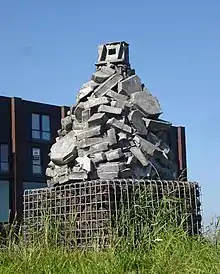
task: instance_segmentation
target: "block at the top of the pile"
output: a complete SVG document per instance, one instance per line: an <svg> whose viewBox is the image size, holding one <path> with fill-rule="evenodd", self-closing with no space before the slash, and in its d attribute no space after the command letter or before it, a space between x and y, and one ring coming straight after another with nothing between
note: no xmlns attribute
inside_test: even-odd
<svg viewBox="0 0 220 274"><path fill-rule="evenodd" d="M140 111L147 117L158 118L159 116L162 112L160 105L158 101L155 97L153 97L151 93L146 90L137 92L131 94L130 101L133 105L135 107Z"/></svg>
<svg viewBox="0 0 220 274"><path fill-rule="evenodd" d="M97 66L109 63L111 63L120 64L118 63L129 65L129 44L124 41L119 41L121 42L116 42L108 43L101 45L98 46L98 61L96 64Z"/></svg>
<svg viewBox="0 0 220 274"><path fill-rule="evenodd" d="M118 90L119 94L124 94L129 96L133 93L137 92L142 91L141 79L136 75L132 75L134 76L131 76L118 83Z"/></svg>

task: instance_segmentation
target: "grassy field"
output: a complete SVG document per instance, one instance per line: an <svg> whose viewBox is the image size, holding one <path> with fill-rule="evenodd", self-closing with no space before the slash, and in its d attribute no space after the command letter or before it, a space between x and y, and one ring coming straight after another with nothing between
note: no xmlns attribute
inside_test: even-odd
<svg viewBox="0 0 220 274"><path fill-rule="evenodd" d="M174 228L157 223L153 230L143 232L139 240L135 242L132 236L125 240L119 237L107 250L99 250L95 248L91 251L76 251L65 248L57 247L52 244L48 244L48 240L46 236L39 239L33 244L28 246L21 240L15 244L12 238L7 243L4 249L0 250L0 273L84 273L159 273L163 274L170 273L212 273L220 273L220 247L216 239L217 232L215 231L211 236L211 240L203 237L188 237L181 228Z"/></svg>

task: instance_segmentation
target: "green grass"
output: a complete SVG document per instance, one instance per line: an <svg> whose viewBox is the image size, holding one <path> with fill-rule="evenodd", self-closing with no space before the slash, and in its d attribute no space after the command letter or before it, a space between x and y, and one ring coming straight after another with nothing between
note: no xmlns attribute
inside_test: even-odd
<svg viewBox="0 0 220 274"><path fill-rule="evenodd" d="M174 228L157 224L153 230L143 232L139 241L134 243L132 235L129 239L118 238L111 247L105 250L79 251L58 247L48 244L47 237L43 238L28 246L21 240L16 244L12 239L7 242L7 246L0 251L0 273L66 273L126 273L159 273L163 274L170 273L213 273L220 273L220 247L217 241L211 241L203 237L189 237L179 228Z"/></svg>

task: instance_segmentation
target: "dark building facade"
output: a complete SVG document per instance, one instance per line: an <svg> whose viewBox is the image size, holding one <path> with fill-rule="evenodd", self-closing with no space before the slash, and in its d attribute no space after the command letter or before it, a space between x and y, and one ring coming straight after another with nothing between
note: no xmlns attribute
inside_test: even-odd
<svg viewBox="0 0 220 274"><path fill-rule="evenodd" d="M12 98L0 96L0 122L1 126L0 135L0 222L8 222L13 219L16 215L21 216L23 205L23 191L26 189L38 188L45 187L47 179L45 175L45 171L49 160L48 154L51 146L57 136L57 130L60 129L60 119L65 116L69 108L65 106L57 106L24 100L20 98ZM178 173L184 179L186 179L186 156L185 127L172 127L169 132L168 137L168 141L175 155L178 166Z"/></svg>

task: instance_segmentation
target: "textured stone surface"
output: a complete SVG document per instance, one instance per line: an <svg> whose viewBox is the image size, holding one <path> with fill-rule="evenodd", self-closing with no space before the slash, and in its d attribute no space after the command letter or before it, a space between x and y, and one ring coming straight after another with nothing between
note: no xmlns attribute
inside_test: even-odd
<svg viewBox="0 0 220 274"><path fill-rule="evenodd" d="M151 117L158 118L159 116L162 112L160 105L157 99L154 97L148 92L147 91L143 92L144 91L140 91L131 94L130 101L133 105L147 117Z"/></svg>
<svg viewBox="0 0 220 274"><path fill-rule="evenodd" d="M176 165L173 152L169 146L164 132L171 126L171 123L157 119L162 112L159 104L156 98L152 96L127 62L122 63L123 58L115 62L115 56L109 55L107 63L100 59L95 72L92 75L92 79L84 84L77 95L76 105L71 107L67 116L61 120L61 128L58 132L58 136L49 153L50 162L46 171L46 175L51 178L48 181L48 185L65 184L69 182L100 179L106 180L119 178L148 179L175 179L176 170ZM118 56L122 53L117 52ZM110 62L114 59L114 63Z"/></svg>

